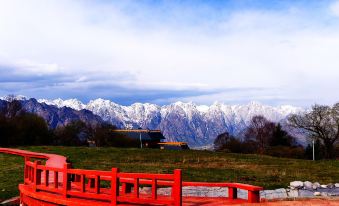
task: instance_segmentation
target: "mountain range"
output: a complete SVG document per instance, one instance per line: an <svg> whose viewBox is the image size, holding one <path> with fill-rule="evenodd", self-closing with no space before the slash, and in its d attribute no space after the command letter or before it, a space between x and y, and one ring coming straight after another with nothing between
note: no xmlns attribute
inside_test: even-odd
<svg viewBox="0 0 339 206"><path fill-rule="evenodd" d="M15 98L21 101L26 111L35 113L44 118L51 127L56 127L77 119L94 124L104 121L111 123L120 128L137 128L160 129L166 138L166 141L183 141L188 143L192 147L200 147L212 144L216 136L226 131L240 138L249 124L251 118L255 115L264 115L269 121L284 123L286 119L289 115L303 111L302 108L287 105L275 107L262 104L258 102L252 102L242 105L229 105L217 102L209 106L203 105L198 105L191 102L186 103L178 102L167 105L160 106L155 104L145 103L135 103L129 106L125 106L117 104L109 100L99 99L92 100L85 104L76 99L70 99L66 100L58 99L51 100L45 99L28 99L23 96L16 96ZM0 99L6 100L7 96Z"/></svg>
<svg viewBox="0 0 339 206"><path fill-rule="evenodd" d="M160 106L155 104L145 103L136 103L129 106L125 106L117 104L109 100L100 99L92 100L85 104L76 99L70 99L66 100L58 99L53 100L39 99L38 102L49 105L53 105L59 108L69 107L77 111L88 110L99 116L104 120L113 124L120 128L139 128L160 129L163 133L167 141L182 141L187 142L192 147L211 145L216 137L220 134L226 131L236 136L242 136L244 129L248 126L251 119L254 115L262 115L271 121L283 123L289 115L303 111L304 109L288 105L274 107L261 104L257 102L253 102L243 105L229 105L217 102L209 106L203 105L198 105L191 102L186 103L178 102L167 105Z"/></svg>

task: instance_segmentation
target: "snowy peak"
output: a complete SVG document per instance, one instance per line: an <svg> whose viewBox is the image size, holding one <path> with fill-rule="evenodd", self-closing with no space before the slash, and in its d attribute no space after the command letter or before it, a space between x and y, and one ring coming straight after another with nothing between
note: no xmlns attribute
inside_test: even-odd
<svg viewBox="0 0 339 206"><path fill-rule="evenodd" d="M85 105L80 101L76 99L73 99L63 100L59 98L57 99L51 100L43 99L39 99L38 102L41 103L45 103L49 105L53 105L58 107L59 108L63 107L67 107L71 108L75 110L81 110L85 108Z"/></svg>
<svg viewBox="0 0 339 206"><path fill-rule="evenodd" d="M23 101L29 99L25 96L21 95L8 95L0 97L0 100L9 101L16 100Z"/></svg>

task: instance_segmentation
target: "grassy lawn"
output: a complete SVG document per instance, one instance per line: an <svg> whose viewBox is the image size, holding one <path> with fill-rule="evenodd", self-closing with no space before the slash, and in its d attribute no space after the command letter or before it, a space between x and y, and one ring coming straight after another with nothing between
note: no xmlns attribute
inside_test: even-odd
<svg viewBox="0 0 339 206"><path fill-rule="evenodd" d="M75 168L92 169L109 170L113 167L117 167L124 172L141 172L164 173L172 173L174 169L178 168L183 169L183 181L200 181L219 182L223 181L232 182L239 182L262 186L267 189L286 187L290 181L297 180L301 180L318 181L323 184L339 182L339 160L333 160L314 161L269 157L270 156L220 153L205 151L174 151L146 149L95 148L79 147L55 147L48 146L44 147L26 147L20 148L33 151L60 154L68 157ZM8 155L0 154L0 199L4 199L18 195L17 187L23 178L23 158Z"/></svg>

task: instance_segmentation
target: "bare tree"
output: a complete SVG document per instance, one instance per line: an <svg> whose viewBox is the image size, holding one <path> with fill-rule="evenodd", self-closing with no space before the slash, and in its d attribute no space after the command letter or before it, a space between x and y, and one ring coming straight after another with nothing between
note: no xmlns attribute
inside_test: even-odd
<svg viewBox="0 0 339 206"><path fill-rule="evenodd" d="M326 149L325 154L327 158L332 158L335 156L334 151L334 145L339 139L339 102L332 107L320 105L314 105L311 111L299 114L292 115L289 119L290 125L293 127L302 129L306 133L309 138L313 138L321 140Z"/></svg>
<svg viewBox="0 0 339 206"><path fill-rule="evenodd" d="M259 151L258 152L262 154L269 145L269 143L274 131L275 125L274 123L267 120L264 116L258 115L259 116L254 116L251 120L250 124L246 131L245 136L246 140L252 140L256 142L257 142Z"/></svg>

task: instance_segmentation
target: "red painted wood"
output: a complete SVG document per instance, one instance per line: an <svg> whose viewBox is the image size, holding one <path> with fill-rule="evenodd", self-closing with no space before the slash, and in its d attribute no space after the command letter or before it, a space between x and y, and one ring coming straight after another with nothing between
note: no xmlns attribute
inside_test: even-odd
<svg viewBox="0 0 339 206"><path fill-rule="evenodd" d="M237 188L232 187L228 187L228 198L232 200L235 199L237 199Z"/></svg>
<svg viewBox="0 0 339 206"><path fill-rule="evenodd" d="M250 191L260 191L264 189L261 187L246 184L238 183L226 183L228 182L223 183L219 183L201 182L183 182L183 186L198 186L215 187L233 187Z"/></svg>
<svg viewBox="0 0 339 206"><path fill-rule="evenodd" d="M62 175L63 173L63 194L64 198L67 198L67 192L69 189L69 178L68 171L67 171L69 167L70 169L70 165L69 163L65 163L64 166L63 171Z"/></svg>
<svg viewBox="0 0 339 206"><path fill-rule="evenodd" d="M182 171L180 169L176 169L175 171L174 169L174 186L172 188L172 195L174 199L174 205L177 206L181 206L182 204Z"/></svg>
<svg viewBox="0 0 339 206"><path fill-rule="evenodd" d="M152 179L152 199L156 200L157 198L157 179L153 178L155 179Z"/></svg>
<svg viewBox="0 0 339 206"><path fill-rule="evenodd" d="M255 203L260 202L260 195L259 191L248 191L248 202L251 203Z"/></svg>
<svg viewBox="0 0 339 206"><path fill-rule="evenodd" d="M57 188L58 188L59 183L59 179L58 176L59 178L59 173L56 171L54 171L54 187Z"/></svg>
<svg viewBox="0 0 339 206"><path fill-rule="evenodd" d="M111 205L115 206L116 204L117 206L117 198L119 195L119 181L117 175L117 174L119 171L119 169L117 168L112 168L111 172L112 177L111 184Z"/></svg>
<svg viewBox="0 0 339 206"><path fill-rule="evenodd" d="M182 197L182 186L229 187L229 199L223 198L224 201L229 203L250 202L260 202L259 192L263 188L251 185L236 183L217 183L195 182L182 182L182 171L177 169L173 174L128 173L119 172L118 168L114 168L110 171L71 169L71 165L66 162L66 158L58 155L38 153L14 149L0 148L0 152L11 154L20 155L25 158L24 177L24 184L19 187L23 203L30 206L35 205L95 205L100 206L104 205L139 204L153 204L157 205L162 204L180 206L188 199ZM172 187L172 194L169 196L161 196L157 194L157 187ZM248 190L248 200L242 200L237 198L237 189L241 189ZM149 185L152 189L149 195L139 194L139 189L140 185ZM41 165L40 161L31 162L31 158L47 159L45 165ZM101 188L100 181L106 181L110 182L110 188ZM214 198L202 198L201 201L207 199L211 200ZM133 194L130 190L133 185ZM123 188L120 192L120 184ZM88 185L85 184L88 179Z"/></svg>

